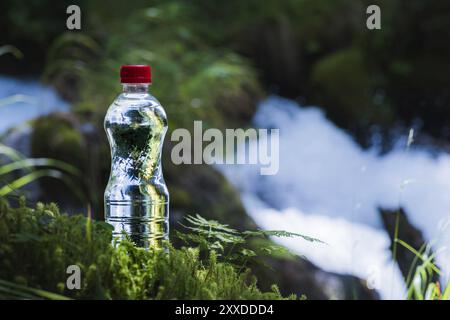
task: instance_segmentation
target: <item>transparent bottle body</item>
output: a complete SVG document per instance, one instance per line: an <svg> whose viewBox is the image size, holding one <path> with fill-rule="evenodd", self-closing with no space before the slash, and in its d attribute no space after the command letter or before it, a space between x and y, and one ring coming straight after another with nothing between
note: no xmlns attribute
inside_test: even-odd
<svg viewBox="0 0 450 320"><path fill-rule="evenodd" d="M105 191L105 220L114 227L113 237L121 239L127 236L137 245L143 247L162 247L163 241L168 239L169 226L168 222L169 214L169 194L162 175L161 156L162 146L167 129L167 118L163 108L156 98L149 94L145 84L125 84L123 93L119 95L109 108L105 117L104 126L110 143L112 163L109 181Z"/></svg>

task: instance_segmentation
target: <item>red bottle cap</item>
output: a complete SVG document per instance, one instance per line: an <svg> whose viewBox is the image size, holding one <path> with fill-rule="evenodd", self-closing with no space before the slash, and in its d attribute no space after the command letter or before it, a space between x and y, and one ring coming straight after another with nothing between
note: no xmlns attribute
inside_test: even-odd
<svg viewBox="0 0 450 320"><path fill-rule="evenodd" d="M150 66L146 65L123 65L122 67L121 65L120 73L121 83L151 83L151 70Z"/></svg>

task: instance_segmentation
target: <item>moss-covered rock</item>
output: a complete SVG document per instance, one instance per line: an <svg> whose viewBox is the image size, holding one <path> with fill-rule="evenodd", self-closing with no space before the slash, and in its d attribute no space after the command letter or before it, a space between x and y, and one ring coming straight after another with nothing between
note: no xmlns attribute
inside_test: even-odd
<svg viewBox="0 0 450 320"><path fill-rule="evenodd" d="M30 154L26 156L34 158L49 158L59 160L72 165L85 173L88 161L87 147L85 138L80 129L79 121L71 113L54 113L49 115L38 118L31 123L30 146ZM79 195L75 195L75 193L62 179L58 179L47 177L42 177L38 182L41 190L42 200L51 201L58 201L64 204L66 208L81 207ZM76 183L79 189L86 188L82 180L77 179Z"/></svg>
<svg viewBox="0 0 450 320"><path fill-rule="evenodd" d="M86 162L86 155L85 150L86 144L83 136L80 130L80 126L78 120L72 115L68 113L55 113L36 119L32 124L32 134L30 138L31 146L31 155L34 157L50 157L67 162L79 168L83 168Z"/></svg>
<svg viewBox="0 0 450 320"><path fill-rule="evenodd" d="M331 117L341 123L345 121L352 123L363 120L362 121L367 124L373 113L371 106L370 96L371 84L370 74L366 66L362 53L356 49L346 49L337 52L325 57L316 64L312 74L312 78L316 92L316 98L318 105L325 105L328 113Z"/></svg>
<svg viewBox="0 0 450 320"><path fill-rule="evenodd" d="M231 226L239 230L250 229L256 229L256 224L247 214L241 202L239 195L223 175L210 166L206 165L181 165L177 166L168 161L164 166L165 174L165 179L168 186L171 198L171 224L176 230L179 226L178 224L186 214L193 213L198 213L207 218L221 221L225 221Z"/></svg>
<svg viewBox="0 0 450 320"><path fill-rule="evenodd" d="M363 53L356 48L351 48L338 51L321 59L314 67L312 75L312 83L314 94L314 102L324 107L329 117L341 126L355 131L363 127L368 128L372 123L385 124L393 121L392 115L385 105L377 105L376 101L374 97L375 90L373 77L367 64Z"/></svg>

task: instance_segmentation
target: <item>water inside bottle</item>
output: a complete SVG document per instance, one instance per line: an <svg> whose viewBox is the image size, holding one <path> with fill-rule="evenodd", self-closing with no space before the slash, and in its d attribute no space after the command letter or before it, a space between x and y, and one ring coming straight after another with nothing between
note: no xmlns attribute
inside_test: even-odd
<svg viewBox="0 0 450 320"><path fill-rule="evenodd" d="M128 237L137 245L143 247L161 247L164 241L168 239L169 226L168 221L169 206L168 208L169 195L163 178L161 164L161 153L162 145L167 128L167 120L164 110L156 99L146 92L136 92L134 85L131 92L125 92L119 96L109 109L105 118L105 127L111 147L112 161L110 178L105 193L105 220L114 227L113 236L120 239Z"/></svg>

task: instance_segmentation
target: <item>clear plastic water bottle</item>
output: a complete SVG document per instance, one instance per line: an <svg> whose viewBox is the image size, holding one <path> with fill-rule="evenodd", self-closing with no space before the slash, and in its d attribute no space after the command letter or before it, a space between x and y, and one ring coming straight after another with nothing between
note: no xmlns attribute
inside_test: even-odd
<svg viewBox="0 0 450 320"><path fill-rule="evenodd" d="M167 119L165 111L157 99L148 92L148 88L151 82L151 70L149 66L143 65L127 65L121 67L120 75L123 91L110 106L105 117L104 125L111 148L112 162L110 178L104 194L105 206L105 220L114 227L113 236L123 240L125 232L136 245L143 247L161 247L164 240L168 239L169 194L162 174L161 155L163 142L167 129Z"/></svg>

